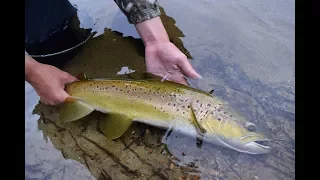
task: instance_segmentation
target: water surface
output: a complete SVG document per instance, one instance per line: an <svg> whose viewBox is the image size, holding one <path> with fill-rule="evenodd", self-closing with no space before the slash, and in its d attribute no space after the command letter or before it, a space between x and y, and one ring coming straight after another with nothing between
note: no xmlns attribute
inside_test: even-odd
<svg viewBox="0 0 320 180"><path fill-rule="evenodd" d="M295 127L294 90L295 86L294 63L294 1L286 0L257 1L239 0L218 1L214 0L161 0L160 4L164 13L161 17L171 39L190 59L195 68L204 78L200 80L189 80L190 85L207 91L214 89L214 94L223 99L247 116L249 120L261 127L273 138L278 140L272 146L274 150L271 154L253 156L206 144L201 149L197 148L192 138L185 137L173 132L167 140L167 149L161 142L165 131L140 124L134 124L122 139L115 141L108 141L95 129L101 114L93 113L80 121L63 125L54 123L57 115L56 108L38 105L39 98L30 85L26 83L26 99L25 122L26 140L25 153L26 179L184 179L188 178L217 179L295 179ZM82 28L92 28L97 33L94 38L87 42L79 54L62 69L74 75L84 71L92 77L115 77L123 67L139 71L144 71L143 45L133 25L128 24L126 18L113 1L95 0L72 0L79 10L78 14Z"/></svg>

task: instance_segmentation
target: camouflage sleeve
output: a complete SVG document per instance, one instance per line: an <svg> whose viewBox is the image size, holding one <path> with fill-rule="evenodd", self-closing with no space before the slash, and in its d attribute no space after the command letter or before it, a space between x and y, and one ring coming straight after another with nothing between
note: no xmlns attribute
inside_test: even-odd
<svg viewBox="0 0 320 180"><path fill-rule="evenodd" d="M152 18L156 17L160 15L159 3L158 0L114 0L115 2L127 17L130 24L136 24Z"/></svg>

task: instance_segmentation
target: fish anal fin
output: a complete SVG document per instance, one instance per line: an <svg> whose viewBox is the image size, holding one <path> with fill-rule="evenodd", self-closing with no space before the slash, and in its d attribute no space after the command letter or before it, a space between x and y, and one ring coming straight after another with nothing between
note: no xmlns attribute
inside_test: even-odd
<svg viewBox="0 0 320 180"><path fill-rule="evenodd" d="M107 114L105 118L99 121L99 128L101 132L105 135L107 139L113 140L118 138L122 136L129 128L133 122L133 120L127 116L119 114Z"/></svg>
<svg viewBox="0 0 320 180"><path fill-rule="evenodd" d="M64 103L61 108L59 114L59 121L62 122L69 122L78 120L94 111L95 110L91 107L82 102L71 97L68 97L64 102Z"/></svg>

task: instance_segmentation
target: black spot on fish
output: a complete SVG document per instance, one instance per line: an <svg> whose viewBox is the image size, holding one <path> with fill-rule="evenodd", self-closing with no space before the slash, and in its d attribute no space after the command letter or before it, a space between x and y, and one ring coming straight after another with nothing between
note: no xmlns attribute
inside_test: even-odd
<svg viewBox="0 0 320 180"><path fill-rule="evenodd" d="M182 106L182 108L185 108L185 106Z"/></svg>
<svg viewBox="0 0 320 180"><path fill-rule="evenodd" d="M218 121L221 121L221 118L217 118Z"/></svg>
<svg viewBox="0 0 320 180"><path fill-rule="evenodd" d="M112 85L112 87L115 87L115 85Z"/></svg>
<svg viewBox="0 0 320 180"><path fill-rule="evenodd" d="M149 100L151 101L153 99L150 98Z"/></svg>
<svg viewBox="0 0 320 180"><path fill-rule="evenodd" d="M200 104L200 107L202 107L202 104Z"/></svg>
<svg viewBox="0 0 320 180"><path fill-rule="evenodd" d="M185 112L182 113L185 114Z"/></svg>
<svg viewBox="0 0 320 180"><path fill-rule="evenodd" d="M118 88L115 89L118 90Z"/></svg>
<svg viewBox="0 0 320 180"><path fill-rule="evenodd" d="M127 93L130 93L130 90L127 90Z"/></svg>
<svg viewBox="0 0 320 180"><path fill-rule="evenodd" d="M129 87L127 86L126 84L125 88Z"/></svg>
<svg viewBox="0 0 320 180"><path fill-rule="evenodd" d="M202 111L201 109L200 113L204 112Z"/></svg>
<svg viewBox="0 0 320 180"><path fill-rule="evenodd" d="M179 111L179 109L176 110Z"/></svg>
<svg viewBox="0 0 320 180"><path fill-rule="evenodd" d="M227 114L227 112L222 112L225 114Z"/></svg>
<svg viewBox="0 0 320 180"><path fill-rule="evenodd" d="M170 106L171 104L169 101L168 105Z"/></svg>
<svg viewBox="0 0 320 180"><path fill-rule="evenodd" d="M187 108L191 108L190 104L189 106L188 104Z"/></svg>
<svg viewBox="0 0 320 180"><path fill-rule="evenodd" d="M196 100L196 103L199 103L199 100Z"/></svg>
<svg viewBox="0 0 320 180"><path fill-rule="evenodd" d="M140 96L137 97L140 98Z"/></svg>
<svg viewBox="0 0 320 180"><path fill-rule="evenodd" d="M231 114L230 117L233 117Z"/></svg>
<svg viewBox="0 0 320 180"><path fill-rule="evenodd" d="M208 112L207 110L205 114L208 114Z"/></svg>
<svg viewBox="0 0 320 180"><path fill-rule="evenodd" d="M218 113L219 112L222 110L218 109Z"/></svg>
<svg viewBox="0 0 320 180"><path fill-rule="evenodd" d="M173 104L174 108L176 105L177 104Z"/></svg>
<svg viewBox="0 0 320 180"><path fill-rule="evenodd" d="M212 104L207 104L208 107L212 106L210 105Z"/></svg>
<svg viewBox="0 0 320 180"><path fill-rule="evenodd" d="M96 86L96 88L99 88L99 86Z"/></svg>

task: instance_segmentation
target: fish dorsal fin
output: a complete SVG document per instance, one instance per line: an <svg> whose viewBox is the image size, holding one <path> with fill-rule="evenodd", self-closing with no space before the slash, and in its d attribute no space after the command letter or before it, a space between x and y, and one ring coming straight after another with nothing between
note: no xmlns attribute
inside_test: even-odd
<svg viewBox="0 0 320 180"><path fill-rule="evenodd" d="M160 81L164 78L162 77L148 72L144 72L142 78L148 80L149 79L154 80L158 80Z"/></svg>
<svg viewBox="0 0 320 180"><path fill-rule="evenodd" d="M118 114L107 114L105 118L105 119L99 121L99 128L102 133L106 136L106 138L111 140L116 139L120 137L128 130L131 125L133 121L132 119L124 115Z"/></svg>
<svg viewBox="0 0 320 180"><path fill-rule="evenodd" d="M77 77L77 79L81 81L85 80L89 80L90 78L86 75L88 74L83 73L79 73L76 77Z"/></svg>
<svg viewBox="0 0 320 180"><path fill-rule="evenodd" d="M69 122L78 120L94 111L95 110L91 107L82 102L71 97L68 97L64 102L64 103L60 110L59 117L59 121L62 122Z"/></svg>
<svg viewBox="0 0 320 180"><path fill-rule="evenodd" d="M135 71L135 72L123 74L121 75L117 75L120 77L125 77L130 79L139 80L148 80L152 79L155 80L159 80L159 81L163 78L161 77L156 75L148 72L141 72Z"/></svg>

